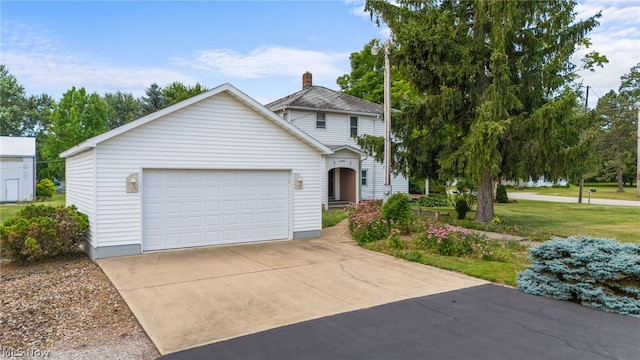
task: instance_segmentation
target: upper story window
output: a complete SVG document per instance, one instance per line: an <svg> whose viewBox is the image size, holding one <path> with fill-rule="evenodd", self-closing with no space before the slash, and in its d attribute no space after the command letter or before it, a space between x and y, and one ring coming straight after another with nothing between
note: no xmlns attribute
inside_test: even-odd
<svg viewBox="0 0 640 360"><path fill-rule="evenodd" d="M351 116L350 119L350 136L353 137L354 137L358 136L358 117L354 116Z"/></svg>
<svg viewBox="0 0 640 360"><path fill-rule="evenodd" d="M323 129L327 128L326 127L326 114L324 113L319 113L321 112L317 113L316 114L316 128Z"/></svg>
<svg viewBox="0 0 640 360"><path fill-rule="evenodd" d="M288 115L286 112L283 112L282 117L284 120L288 120L287 114Z"/></svg>

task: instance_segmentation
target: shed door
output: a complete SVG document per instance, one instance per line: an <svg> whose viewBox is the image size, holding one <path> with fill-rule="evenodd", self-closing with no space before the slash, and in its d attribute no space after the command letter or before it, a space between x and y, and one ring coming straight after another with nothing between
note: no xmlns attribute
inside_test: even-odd
<svg viewBox="0 0 640 360"><path fill-rule="evenodd" d="M143 251L201 246L209 245L284 239L289 238L289 171L241 171L219 170L145 170L143 180Z"/></svg>
<svg viewBox="0 0 640 360"><path fill-rule="evenodd" d="M19 200L19 179L6 179L5 184L5 201L10 202L15 202Z"/></svg>

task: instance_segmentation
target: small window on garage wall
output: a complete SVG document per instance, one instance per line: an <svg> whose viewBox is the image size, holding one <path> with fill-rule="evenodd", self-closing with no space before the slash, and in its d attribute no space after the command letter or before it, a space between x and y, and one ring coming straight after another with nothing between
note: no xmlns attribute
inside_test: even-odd
<svg viewBox="0 0 640 360"><path fill-rule="evenodd" d="M363 170L361 170L361 186L367 186L367 170L365 169Z"/></svg>

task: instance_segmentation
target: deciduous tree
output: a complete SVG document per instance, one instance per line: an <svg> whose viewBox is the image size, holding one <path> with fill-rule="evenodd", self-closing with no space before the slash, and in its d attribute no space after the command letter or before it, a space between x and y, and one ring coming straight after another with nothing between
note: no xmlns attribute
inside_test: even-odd
<svg viewBox="0 0 640 360"><path fill-rule="evenodd" d="M113 129L137 119L142 116L142 104L141 100L134 98L132 94L128 93L124 93L117 91L118 92L105 94L104 99L108 107L108 115L106 125L107 130Z"/></svg>
<svg viewBox="0 0 640 360"><path fill-rule="evenodd" d="M43 147L43 156L48 162L48 166L53 177L64 178L65 160L58 157L60 153L80 143L85 140L98 135L107 130L106 125L108 113L108 107L104 100L96 93L88 94L84 88L77 89L74 87L65 93L55 108L52 117L50 126L47 130L47 138Z"/></svg>

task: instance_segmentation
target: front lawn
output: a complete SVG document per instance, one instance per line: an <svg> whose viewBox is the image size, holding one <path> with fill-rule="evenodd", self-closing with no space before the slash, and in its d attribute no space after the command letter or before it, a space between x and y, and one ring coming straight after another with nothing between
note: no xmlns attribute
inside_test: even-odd
<svg viewBox="0 0 640 360"><path fill-rule="evenodd" d="M591 237L612 238L624 242L640 244L640 207L632 207L570 203L559 203L529 200L518 200L518 203L494 204L495 213L498 224L487 225L473 222L475 211L467 214L467 220L460 222L455 219L455 212L452 207L424 208L421 209L449 213L450 217L443 220L462 226L496 232L525 236L532 240L541 241L547 240L553 236L569 237L582 235Z"/></svg>
<svg viewBox="0 0 640 360"><path fill-rule="evenodd" d="M65 194L55 193L50 201L40 202L35 201L30 203L14 203L0 204L0 223L3 223L7 220L13 217L22 209L28 205L32 204L41 205L61 206L65 206Z"/></svg>

